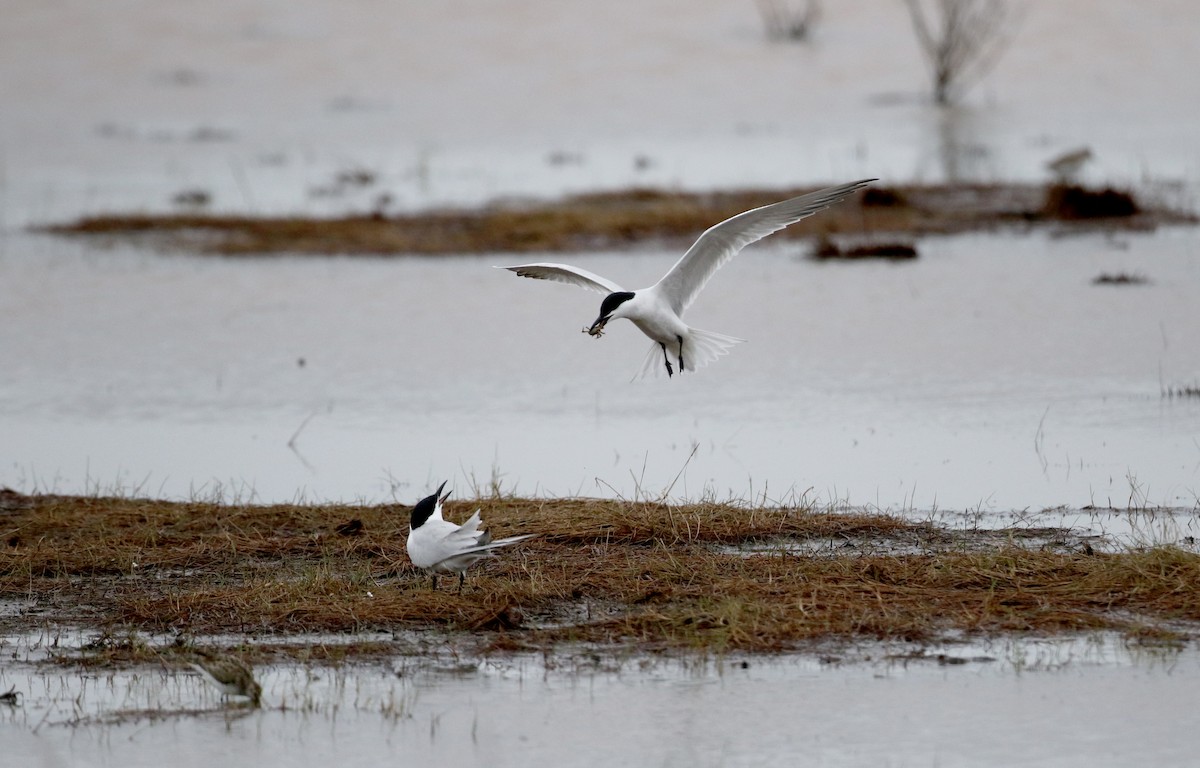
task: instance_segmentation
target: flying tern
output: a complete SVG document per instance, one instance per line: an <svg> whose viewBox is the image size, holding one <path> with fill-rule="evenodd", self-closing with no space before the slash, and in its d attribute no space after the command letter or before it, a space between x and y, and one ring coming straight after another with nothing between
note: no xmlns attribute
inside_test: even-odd
<svg viewBox="0 0 1200 768"><path fill-rule="evenodd" d="M536 534L519 535L493 541L490 534L482 530L479 509L461 526L443 519L441 507L451 492L441 495L446 482L443 482L435 493L422 499L411 509L410 532L407 539L407 552L414 565L432 573L433 586L436 590L438 573L456 573L460 576L459 591L463 587L466 569L475 562L492 554L494 550L530 538Z"/></svg>
<svg viewBox="0 0 1200 768"><path fill-rule="evenodd" d="M658 361L660 353L669 378L673 375L672 356L677 360L679 371L694 370L716 360L742 339L689 327L682 319L682 314L716 271L746 246L840 201L876 179L869 179L827 188L741 213L707 229L662 278L649 288L629 292L610 280L578 267L556 263L537 263L495 267L512 271L519 276L571 284L605 294L597 319L584 332L599 338L610 320L628 318L653 342L640 371L642 377L661 370Z"/></svg>

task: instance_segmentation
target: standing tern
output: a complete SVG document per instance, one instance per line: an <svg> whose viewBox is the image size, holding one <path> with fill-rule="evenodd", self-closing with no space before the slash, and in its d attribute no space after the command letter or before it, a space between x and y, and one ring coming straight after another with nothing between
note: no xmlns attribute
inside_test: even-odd
<svg viewBox="0 0 1200 768"><path fill-rule="evenodd" d="M481 523L479 509L461 526L443 519L441 506L451 493L441 494L446 482L443 482L435 493L420 500L412 509L406 548L413 565L432 573L433 586L436 590L438 572L460 575L459 592L464 585L466 569L475 562L492 554L493 550L530 538L536 534L520 535L493 541L489 533L479 530Z"/></svg>
<svg viewBox="0 0 1200 768"><path fill-rule="evenodd" d="M868 179L820 190L780 202L745 211L709 228L655 285L641 290L628 291L611 281L581 268L557 263L538 263L495 267L513 271L519 276L565 283L606 294L598 317L585 332L600 338L608 321L619 318L629 319L653 342L640 371L642 377L659 370L658 359L660 352L668 377L673 375L671 355L676 357L680 372L696 369L716 360L742 339L689 327L680 317L714 273L744 247L840 201L876 179Z"/></svg>

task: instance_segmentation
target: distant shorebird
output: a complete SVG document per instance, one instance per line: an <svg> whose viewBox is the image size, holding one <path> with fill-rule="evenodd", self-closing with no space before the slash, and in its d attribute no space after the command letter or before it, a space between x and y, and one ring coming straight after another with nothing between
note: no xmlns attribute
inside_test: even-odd
<svg viewBox="0 0 1200 768"><path fill-rule="evenodd" d="M432 585L436 590L438 573L459 574L459 592L465 582L465 570L475 562L492 554L494 550L531 538L534 534L520 535L493 541L489 533L480 530L481 522L479 509L461 527L442 518L442 504L451 492L441 495L446 483L443 482L435 493L420 500L412 509L406 548L412 564L432 573Z"/></svg>
<svg viewBox="0 0 1200 768"><path fill-rule="evenodd" d="M694 370L716 360L742 339L689 327L682 321L682 315L717 269L748 245L838 202L876 179L869 179L833 187L743 212L708 229L658 282L649 288L628 292L612 281L580 268L558 263L537 263L498 267L510 270L520 276L566 283L607 294L601 305L599 316L585 332L599 338L610 319L629 318L653 343L640 371L640 377L660 370L658 363L660 353L669 378L673 373L672 358L677 360L679 371Z"/></svg>
<svg viewBox="0 0 1200 768"><path fill-rule="evenodd" d="M1093 156L1090 148L1085 147L1066 152L1052 159L1046 163L1046 167L1055 177L1060 182L1069 182L1073 180L1082 168Z"/></svg>
<svg viewBox="0 0 1200 768"><path fill-rule="evenodd" d="M247 697L254 708L261 705L261 686L254 678L252 670L241 660L229 655L213 653L209 651L199 651L197 660L189 665L199 672L210 682L219 688L223 697L234 696Z"/></svg>

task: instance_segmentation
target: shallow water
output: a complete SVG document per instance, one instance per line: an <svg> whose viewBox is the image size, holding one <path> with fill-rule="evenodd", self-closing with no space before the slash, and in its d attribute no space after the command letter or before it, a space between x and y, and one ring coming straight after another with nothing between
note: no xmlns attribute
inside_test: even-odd
<svg viewBox="0 0 1200 768"><path fill-rule="evenodd" d="M866 504L897 510L972 509L984 511L1064 506L1195 508L1200 484L1200 400L1163 397L1162 389L1200 380L1194 298L1200 279L1200 237L1192 230L1171 229L1143 235L976 235L928 239L917 262L906 264L820 264L801 258L804 246L785 242L755 246L719 274L689 313L691 323L750 340L697 375L630 383L648 344L634 329L617 324L599 341L578 332L595 315L596 298L568 286L521 280L490 267L511 257L231 260L156 253L24 235L12 238L0 265L0 357L9 362L0 373L6 435L0 485L61 492L120 491L172 497L408 501L448 477L461 496L498 485L516 493L733 498ZM651 282L677 255L649 250L638 254L570 255L569 260L632 285ZM1145 274L1149 284L1117 288L1090 284L1095 275L1113 270Z"/></svg>
<svg viewBox="0 0 1200 768"><path fill-rule="evenodd" d="M637 3L637 25L621 3L582 15L552 3L356 6L253 0L213 14L197 6L130 0L100 5L12 3L0 52L0 101L23 106L0 114L0 483L24 490L133 493L206 498L409 501L448 477L461 495L498 487L516 492L872 504L891 509L1021 510L1052 505L1195 508L1200 467L1198 400L1162 398L1162 389L1200 384L1200 324L1194 320L1200 241L1193 231L1077 236L990 234L921 240L916 264L814 264L798 258L803 247L768 239L723 270L687 315L695 325L751 340L697 377L630 385L646 344L631 327L616 327L600 342L577 333L595 314L597 299L569 287L521 281L488 268L513 256L389 260L297 259L217 260L30 235L23 226L97 211L169 210L178 191L208 191L214 210L260 213L406 209L635 184L702 188L840 180L1043 179L1043 160L1083 143L1096 152L1085 179L1130 184L1190 205L1199 176L1197 80L1173 75L1195 69L1194 4L1171 0L1128 6L1070 2L1029 7L1008 51L956 109L934 110L901 3L849 0L827 10L811 45L766 44L753 5ZM569 260L633 286L654 281L678 256L647 245L637 254L570 255ZM1089 284L1101 272L1143 273L1149 285L1106 288ZM347 170L370 171L367 184L336 181ZM1135 46L1139 57L1108 55Z"/></svg>
<svg viewBox="0 0 1200 768"><path fill-rule="evenodd" d="M812 45L765 44L753 4L718 0L570 5L548 1L348 4L269 0L224 4L15 0L5 5L0 109L0 483L21 490L254 500L413 500L448 477L457 491L727 498L874 505L954 525L1062 526L1132 544L1195 540L1200 469L1200 400L1162 398L1162 389L1200 384L1200 237L1190 229L1119 235L990 234L922 239L914 264L818 264L799 258L803 246L767 240L722 271L688 315L696 325L751 340L695 377L630 385L647 343L619 323L599 342L577 333L595 314L599 297L490 270L513 257L219 260L30 235L23 227L99 211L174 210L178 192L206 192L213 210L251 213L404 210L633 185L700 188L806 184L878 176L885 181L1043 180L1045 160L1082 145L1096 153L1082 176L1194 207L1200 172L1200 87L1195 2L1031 3L1010 48L957 109L933 110L902 3L864 0L828 4ZM333 671L287 666L260 669L269 709L232 718L197 677L163 670L46 673L3 654L0 687L25 693L21 708L0 707L0 741L14 765L121 765L324 765L354 762L503 765L1191 765L1195 738L1179 715L1193 709L1198 653L1138 650L1104 638L943 649L968 664L880 660L825 665L813 656L708 665L635 660L548 666L533 658L479 666L390 664ZM638 254L571 255L570 261L634 286L654 280L678 256L646 244ZM1100 272L1141 273L1150 283L1126 288L1090 285ZM366 170L367 183L338 182L339 173Z"/></svg>
<svg viewBox="0 0 1200 768"><path fill-rule="evenodd" d="M121 672L43 674L21 667L0 668L0 686L25 691L23 707L0 707L0 733L10 756L23 765L157 765L168 750L179 765L320 765L385 761L429 765L931 765L1186 765L1194 759L1194 738L1177 714L1190 708L1200 668L1196 651L1137 650L1107 637L936 648L910 659L904 649L877 648L875 659L827 663L812 657L683 662L645 660L547 665L538 659L521 658L469 664L413 665L400 661L335 669L282 666L257 671L264 688L264 712L223 709L215 691L192 673L145 669Z"/></svg>
<svg viewBox="0 0 1200 768"><path fill-rule="evenodd" d="M1200 180L1200 156L1192 128L1200 121L1200 81L1180 74L1195 71L1197 7L1187 0L1096 3L1084 0L1028 4L1004 54L954 110L930 108L927 74L902 4L888 0L844 0L826 9L809 45L767 43L754 3L719 0L616 2L600 7L565 7L552 0L465 0L452 4L339 4L253 0L223 4L220 14L196 3L13 0L6 5L4 46L0 46L0 103L21 105L0 112L0 226L57 219L83 211L169 209L177 192L203 189L219 210L326 212L377 206L411 208L636 184L698 188L796 184L878 176L888 182L943 179L1041 179L1047 159L1085 145L1096 155L1084 172L1089 181L1128 183ZM374 184L337 184L337 174L352 169L374 173Z"/></svg>

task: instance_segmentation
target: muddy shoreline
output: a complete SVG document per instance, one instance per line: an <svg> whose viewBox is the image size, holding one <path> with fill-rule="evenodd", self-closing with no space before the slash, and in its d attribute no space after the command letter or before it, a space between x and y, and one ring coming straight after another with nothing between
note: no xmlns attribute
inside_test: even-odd
<svg viewBox="0 0 1200 768"><path fill-rule="evenodd" d="M396 216L377 212L331 218L305 217L263 217L197 212L163 214L117 213L97 215L44 228L54 234L140 241L165 250L191 250L224 256L251 256L275 254L345 255L469 254L495 252L568 252L628 249L638 244L686 245L710 226L740 212L811 191L812 187L695 193L638 188L573 196L555 201L505 201L475 210L442 210ZM1159 204L1139 201L1125 191L1039 184L876 185L848 201L788 227L780 236L857 244L907 244L921 236L1008 228L1057 227L1070 231L1093 229L1149 230L1159 226L1196 224L1196 215Z"/></svg>
<svg viewBox="0 0 1200 768"><path fill-rule="evenodd" d="M955 529L873 513L712 503L685 505L581 499L486 499L448 504L447 518L460 521L478 507L494 536L536 532L539 536L474 568L461 595L444 579L436 592L403 553L409 508L401 505L232 505L119 498L33 495L4 491L0 513L4 545L0 553L0 631L9 636L87 636L80 648L65 642L47 660L90 665L157 663L202 638L222 637L256 660L339 661L436 652L450 644L468 656L584 647L623 653L779 653L827 642L884 641L936 643L961 639L1112 631L1132 642L1179 646L1193 641L1200 616L1200 555L1174 545L1127 549L1063 529ZM311 643L313 635L337 636L341 642Z"/></svg>

